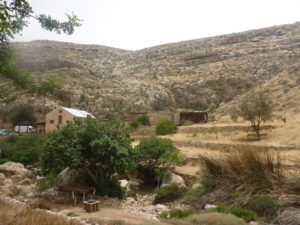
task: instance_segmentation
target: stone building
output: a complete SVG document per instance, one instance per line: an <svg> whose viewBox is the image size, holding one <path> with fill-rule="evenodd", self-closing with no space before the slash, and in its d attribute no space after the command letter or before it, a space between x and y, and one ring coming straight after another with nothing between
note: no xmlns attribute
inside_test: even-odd
<svg viewBox="0 0 300 225"><path fill-rule="evenodd" d="M55 130L74 120L76 118L85 118L89 116L93 118L95 117L91 114L85 111L71 108L62 107L58 107L50 112L46 115L45 127L45 131L48 132Z"/></svg>

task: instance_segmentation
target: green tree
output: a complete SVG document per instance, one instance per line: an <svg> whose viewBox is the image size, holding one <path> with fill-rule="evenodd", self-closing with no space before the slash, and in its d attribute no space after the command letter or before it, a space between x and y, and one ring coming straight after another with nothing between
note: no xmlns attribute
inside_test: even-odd
<svg viewBox="0 0 300 225"><path fill-rule="evenodd" d="M139 162L139 168L143 173L147 175L149 179L154 178L157 180L157 184L159 185L161 180L165 175L171 168L179 163L183 160L183 156L180 152L180 150L175 147L170 139L152 137L148 138L142 140L139 145L136 146L134 150L136 157L136 161Z"/></svg>
<svg viewBox="0 0 300 225"><path fill-rule="evenodd" d="M15 107L9 111L9 119L11 123L15 126L15 125L24 123L29 124L31 124L36 121L35 120L34 111L32 107L27 105L22 105Z"/></svg>
<svg viewBox="0 0 300 225"><path fill-rule="evenodd" d="M47 76L45 81L42 82L37 88L39 93L43 94L47 94L48 93L52 95L57 95L59 91L63 86L64 84L64 80L56 75L52 75L54 74Z"/></svg>
<svg viewBox="0 0 300 225"><path fill-rule="evenodd" d="M274 108L274 106L273 102L269 96L265 93L263 91L259 90L260 91L253 92L247 95L241 101L238 105L238 106L233 109L231 113L231 118L236 121L239 117L240 117L251 122L251 125L256 133L256 134L258 138L260 137L260 133L261 123L271 119Z"/></svg>
<svg viewBox="0 0 300 225"><path fill-rule="evenodd" d="M45 174L52 172L58 173L64 168L69 167L77 170L81 170L85 172L96 187L97 187L100 194L112 196L122 197L120 187L116 179L116 175L125 175L130 169L132 165L131 149L131 138L127 131L121 123L114 121L101 121L91 118L87 118L83 120L78 119L68 124L61 129L50 133L45 146L45 150L42 156L42 167ZM118 189L116 192L114 188Z"/></svg>
<svg viewBox="0 0 300 225"><path fill-rule="evenodd" d="M6 43L9 39L14 37L14 35L22 31L22 30L28 23L28 18L31 17L35 18L41 25L45 29L50 31L54 31L60 34L61 33L71 34L74 32L74 28L81 26L81 20L74 14L70 15L66 14L68 20L65 22L61 22L50 17L44 14L38 15L33 15L33 10L28 1L26 0L5 0L0 2L0 43L2 44Z"/></svg>

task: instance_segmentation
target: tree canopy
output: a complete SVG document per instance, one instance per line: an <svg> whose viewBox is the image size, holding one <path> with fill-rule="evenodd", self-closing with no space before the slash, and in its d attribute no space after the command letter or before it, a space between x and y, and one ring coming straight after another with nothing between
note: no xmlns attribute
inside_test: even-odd
<svg viewBox="0 0 300 225"><path fill-rule="evenodd" d="M66 14L67 18L67 21L61 22L55 19L48 15L42 14L38 15L34 15L33 9L27 0L5 0L0 2L0 43L3 44L10 40L9 39L14 37L14 35L22 31L23 28L28 25L28 18L32 17L36 19L41 25L45 29L50 31L54 31L59 34L62 33L73 34L75 27L81 26L81 20L77 16L72 13L72 15Z"/></svg>
<svg viewBox="0 0 300 225"><path fill-rule="evenodd" d="M252 92L244 97L238 105L238 106L233 109L231 113L231 117L233 120L237 120L239 116L240 117L251 122L251 124L258 137L259 137L260 127L261 123L271 119L274 108L274 106L273 102L269 96L261 90L258 91Z"/></svg>
<svg viewBox="0 0 300 225"><path fill-rule="evenodd" d="M31 124L36 121L35 120L34 111L32 107L27 105L19 105L21 106L17 106L10 110L9 117L10 122L14 125L23 124Z"/></svg>
<svg viewBox="0 0 300 225"><path fill-rule="evenodd" d="M83 119L76 119L75 121L68 124L61 129L50 133L45 146L45 150L42 156L42 163L43 171L47 174L51 172L51 171L57 173L67 167L78 170L84 171L89 177L95 186L99 187L99 191L102 191L111 185L110 189L116 182L116 176L124 175L131 167L132 160L131 157L131 138L122 124L115 121L107 121L105 122L90 118ZM112 191L108 189L108 193L102 193L109 195L116 195L109 192Z"/></svg>

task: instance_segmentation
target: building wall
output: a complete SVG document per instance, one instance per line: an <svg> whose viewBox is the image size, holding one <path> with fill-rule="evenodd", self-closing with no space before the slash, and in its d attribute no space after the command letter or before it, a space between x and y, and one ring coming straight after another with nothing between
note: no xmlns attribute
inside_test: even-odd
<svg viewBox="0 0 300 225"><path fill-rule="evenodd" d="M155 125L162 120L166 119L167 120L171 121L178 125L180 121L179 120L178 114L170 111L162 111L160 112L154 112L148 113L148 114L150 118L150 123L151 125Z"/></svg>
<svg viewBox="0 0 300 225"><path fill-rule="evenodd" d="M48 132L55 130L60 126L63 126L74 119L74 116L70 113L66 111L61 108L56 108L58 109L55 109L46 115L46 120L45 131ZM59 116L62 116L61 124L59 124Z"/></svg>

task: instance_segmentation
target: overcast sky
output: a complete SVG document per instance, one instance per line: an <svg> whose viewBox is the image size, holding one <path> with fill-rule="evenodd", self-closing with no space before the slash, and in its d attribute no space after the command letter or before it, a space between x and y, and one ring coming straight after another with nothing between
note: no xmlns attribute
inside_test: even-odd
<svg viewBox="0 0 300 225"><path fill-rule="evenodd" d="M29 26L23 30L22 36L16 36L16 41L25 41L46 39L88 44L97 44L127 49L135 50L162 44L223 34L236 32L282 24L293 23L300 20L300 0L29 0L36 15L44 13L63 20L65 13L69 13L73 12L83 20L83 26L77 29L73 35L57 35L41 29L39 25L34 19L30 20Z"/></svg>

